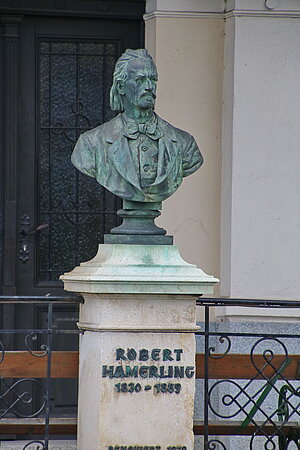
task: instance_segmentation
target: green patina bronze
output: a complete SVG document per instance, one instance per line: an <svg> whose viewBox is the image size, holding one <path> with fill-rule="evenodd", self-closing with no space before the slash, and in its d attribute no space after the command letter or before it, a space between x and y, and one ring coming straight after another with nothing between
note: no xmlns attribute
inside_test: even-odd
<svg viewBox="0 0 300 450"><path fill-rule="evenodd" d="M112 230L113 235L163 235L166 231L154 225L154 218L160 214L157 205L175 192L182 182L183 178L195 172L203 163L202 155L193 137L186 132L174 127L154 113L157 81L157 69L151 57L145 49L133 50L127 49L116 63L110 97L111 108L119 112L115 118L81 135L75 147L71 158L74 165L83 173L95 178L100 184L123 200L123 209L119 213L125 222L119 227Z"/></svg>

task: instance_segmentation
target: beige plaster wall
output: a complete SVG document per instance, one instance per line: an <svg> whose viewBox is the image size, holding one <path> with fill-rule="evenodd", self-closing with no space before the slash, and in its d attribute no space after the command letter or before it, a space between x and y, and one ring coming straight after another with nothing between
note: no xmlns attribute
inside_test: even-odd
<svg viewBox="0 0 300 450"><path fill-rule="evenodd" d="M171 198L164 202L162 216L156 223L166 228L169 234L173 235L182 255L188 262L195 263L206 272L219 277L220 271L220 214L221 168L221 127L223 72L223 52L224 22L223 18L183 17L158 17L146 21L146 47L154 58L158 67L159 79L156 112L172 124L189 132L194 136L204 156L204 164L198 172L185 179L181 187Z"/></svg>

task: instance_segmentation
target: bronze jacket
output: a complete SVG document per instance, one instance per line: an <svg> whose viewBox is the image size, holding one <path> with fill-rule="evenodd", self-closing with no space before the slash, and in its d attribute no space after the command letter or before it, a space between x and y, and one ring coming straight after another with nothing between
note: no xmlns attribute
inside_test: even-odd
<svg viewBox="0 0 300 450"><path fill-rule="evenodd" d="M76 144L71 159L76 168L85 174L95 178L98 183L116 195L126 200L146 202L156 202L164 200L173 194L181 183L183 178L195 172L203 163L203 157L193 137L188 133L172 126L167 122L157 116L157 124L163 136L158 140L158 163L156 180L151 185L141 189L139 177L133 162L129 146L128 139L124 134L124 124L120 114L111 120L81 135Z"/></svg>

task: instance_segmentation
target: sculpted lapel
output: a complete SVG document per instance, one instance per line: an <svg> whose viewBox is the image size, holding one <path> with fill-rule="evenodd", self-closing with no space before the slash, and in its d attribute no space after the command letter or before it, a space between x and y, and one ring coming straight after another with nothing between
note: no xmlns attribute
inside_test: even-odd
<svg viewBox="0 0 300 450"><path fill-rule="evenodd" d="M134 186L140 190L141 188L139 180L134 164L127 139L124 135L120 135L118 139L113 143L109 140L106 141L110 144L110 148L108 150L109 157L113 164L116 169L122 177Z"/></svg>
<svg viewBox="0 0 300 450"><path fill-rule="evenodd" d="M158 165L157 172L157 177L153 185L157 185L161 183L168 177L169 173L173 170L176 160L178 153L177 142L176 138L172 139L165 135L159 141Z"/></svg>

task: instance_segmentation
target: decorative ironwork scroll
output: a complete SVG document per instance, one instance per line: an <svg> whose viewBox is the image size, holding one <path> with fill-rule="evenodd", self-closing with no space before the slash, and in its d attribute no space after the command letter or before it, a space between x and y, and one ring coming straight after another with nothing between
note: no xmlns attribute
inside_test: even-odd
<svg viewBox="0 0 300 450"><path fill-rule="evenodd" d="M209 440L207 450L226 450L226 448L224 444L219 440L214 439L214 440Z"/></svg>
<svg viewBox="0 0 300 450"><path fill-rule="evenodd" d="M299 388L295 388L290 381L285 378L284 372L290 362L286 345L280 340L274 337L264 337L257 340L252 346L250 352L250 359L252 364L256 371L256 375L252 378L243 384L240 380L219 380L211 384L208 395L209 406L211 411L218 417L222 419L230 419L237 418L241 420L240 429L244 429L250 424L254 425L254 430L250 442L250 450L257 448L255 443L257 438L263 436L265 442L263 447L267 450L276 450L278 436L283 440L285 435L282 431L285 424L295 415L300 417L300 405L299 401L295 403L296 396L299 396ZM267 409L264 405L269 395L281 396L282 401L279 408L275 407L271 410L269 404ZM274 347L276 347L276 353L282 354L283 358L279 366L274 363ZM271 423L274 427L275 432L272 434L265 432L265 427ZM263 362L258 365L256 357L257 353L263 357ZM285 381L284 390L280 387L280 381ZM214 404L217 394L220 399L220 403ZM277 415L281 413L281 422L278 423ZM265 373L269 373L271 368L272 376ZM226 357L227 352L221 356Z"/></svg>
<svg viewBox="0 0 300 450"><path fill-rule="evenodd" d="M36 450L46 450L46 448L43 442L41 441L32 441L28 443L23 447L23 449L21 450L25 450L30 448L33 444L37 444Z"/></svg>
<svg viewBox="0 0 300 450"><path fill-rule="evenodd" d="M7 383L5 379L0 380L2 385L0 397L0 408L2 411L0 415L0 419L12 414L17 417L30 418L36 417L44 410L46 403L46 399L45 392L42 385L38 380L31 378L27 378L18 380L12 383ZM34 408L33 412L26 412L26 410L31 411L33 404L33 393L32 395L33 388L37 388L44 395L40 396L43 400L41 404Z"/></svg>

